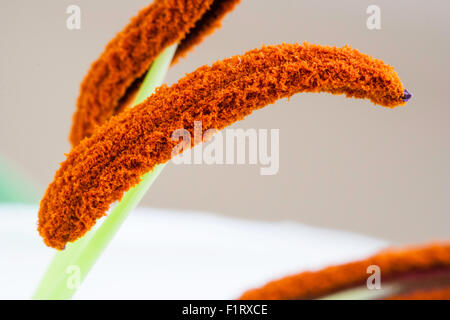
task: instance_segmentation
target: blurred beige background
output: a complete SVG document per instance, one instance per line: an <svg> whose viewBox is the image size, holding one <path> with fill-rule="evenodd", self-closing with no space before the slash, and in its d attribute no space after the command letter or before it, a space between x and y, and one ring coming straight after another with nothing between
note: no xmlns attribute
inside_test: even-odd
<svg viewBox="0 0 450 320"><path fill-rule="evenodd" d="M269 220L294 220L313 225L354 231L403 243L450 238L450 111L448 97L449 92L450 64L450 2L440 0L418 1L363 1L243 0L241 5L224 20L223 27L201 44L183 60L169 71L168 83L172 83L197 67L266 44L307 41L313 43L342 46L348 44L385 61L394 66L407 87L415 95L406 107L391 110L374 106L370 102L323 94L300 94L257 112L244 121L235 124L234 128L280 128L280 170L276 176L259 176L259 166L168 165L145 199L144 204L149 206L206 210L231 216ZM95 60L106 44L148 0L106 1L24 0L2 0L0 6L0 154L24 169L37 183L42 194L69 148L68 135L80 83L91 62ZM366 9L371 3L381 7L382 30L369 31L366 27ZM80 5L82 14L81 30L66 29L66 7L71 4Z"/></svg>

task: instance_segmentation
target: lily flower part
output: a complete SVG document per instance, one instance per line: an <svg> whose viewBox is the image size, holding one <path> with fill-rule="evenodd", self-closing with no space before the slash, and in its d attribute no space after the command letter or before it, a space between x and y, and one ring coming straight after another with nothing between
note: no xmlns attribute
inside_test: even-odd
<svg viewBox="0 0 450 320"><path fill-rule="evenodd" d="M386 250L366 259L337 266L331 266L317 272L304 272L296 275L292 275L268 283L260 288L253 289L246 292L239 298L243 300L283 300L306 299L384 299L395 300L450 299L450 242L419 247ZM376 286L376 276L379 276L379 286L370 288L367 285Z"/></svg>
<svg viewBox="0 0 450 320"><path fill-rule="evenodd" d="M132 99L142 81L143 77L150 67L155 58L166 48L174 44L179 43L173 62L183 56L205 37L213 32L215 28L219 27L222 19L241 0L155 0L152 4L140 11L120 33L108 43L100 58L92 64L81 85L81 90L77 102L77 109L73 117L73 124L70 136L70 140L73 146L77 145L82 139L89 136L94 132L96 127L101 125L114 115L120 113Z"/></svg>
<svg viewBox="0 0 450 320"><path fill-rule="evenodd" d="M344 94L349 97L370 99L373 103L392 108L405 104L404 88L399 77L391 66L347 46L342 48L305 44L284 44L264 47L215 63L211 66L203 66L186 76L170 87L163 86L142 103L130 109L126 109L97 129L93 135L74 147L60 167L45 194L40 205L38 229L46 244L58 249L64 248L65 244L81 237L94 226L97 220L105 215L111 204L121 199L124 193L139 182L142 175L152 170L156 165L164 163L171 159L172 151L178 142L172 141L171 136L175 130L184 128L193 135L194 121L201 121L203 133L209 129L221 129L278 100L302 92L326 92L334 94Z"/></svg>

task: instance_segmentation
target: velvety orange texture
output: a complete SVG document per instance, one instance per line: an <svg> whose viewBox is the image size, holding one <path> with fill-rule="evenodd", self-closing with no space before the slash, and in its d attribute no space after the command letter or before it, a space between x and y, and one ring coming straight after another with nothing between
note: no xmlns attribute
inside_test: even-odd
<svg viewBox="0 0 450 320"><path fill-rule="evenodd" d="M102 126L89 138L84 140L71 151L56 173L40 204L38 229L46 244L55 248L62 249L68 241L73 241L84 235L108 209L113 202L121 199L123 193L139 182L142 175L151 170L155 165L167 162L172 157L172 149L180 142L170 140L174 130L184 128L193 135L194 121L201 121L203 132L209 129L221 129L241 119L258 109L299 92L327 92L335 94L344 94L348 97L366 98L377 104L389 107L403 105L403 85L391 66L347 46L342 48L305 44L284 44L264 47L215 63L211 66L203 66L186 76L170 87L163 86L142 103L115 116Z"/></svg>
<svg viewBox="0 0 450 320"><path fill-rule="evenodd" d="M73 117L73 124L70 136L71 145L77 145L82 139L91 135L97 126L101 125L112 116L120 112L136 91L144 75L155 58L167 47L176 43L180 43L174 58L174 62L219 26L222 19L241 0L154 0L152 4L140 11L121 32L109 42L99 59L92 64L81 85L80 92L77 102L77 109Z"/></svg>
<svg viewBox="0 0 450 320"><path fill-rule="evenodd" d="M316 272L303 272L299 274L289 276L270 282L262 287L245 292L239 299L246 300L282 300L305 299L316 299L346 289L365 286L368 277L367 266L376 265L380 267L382 283L386 283L390 280L408 273L417 273L424 271L442 268L450 268L450 242L442 244L434 244L427 246L402 249L392 249L381 252L367 259L336 266L331 266ZM449 298L449 290L444 288L430 290L401 295L391 298L399 298L410 299L435 295Z"/></svg>

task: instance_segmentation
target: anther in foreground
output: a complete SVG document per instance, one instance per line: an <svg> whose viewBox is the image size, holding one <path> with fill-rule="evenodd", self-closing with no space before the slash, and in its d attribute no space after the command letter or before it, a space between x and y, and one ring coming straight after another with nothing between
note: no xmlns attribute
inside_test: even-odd
<svg viewBox="0 0 450 320"><path fill-rule="evenodd" d="M193 134L193 123L201 120L203 132L209 129L221 129L245 117L254 111L281 99L300 92L328 92L334 94L344 94L348 97L365 98L377 104L391 108L405 104L404 88L393 68L381 61L347 47L339 48L305 44L284 44L253 50L243 55L217 62L210 67L204 66L189 74L170 87L162 86L144 102L113 117L101 127L90 138L85 139L68 154L67 158L61 165L41 202L38 229L46 244L58 249L64 248L65 244L81 237L104 215L112 203L121 199L123 193L139 182L142 175L152 170L154 166L168 161L176 144L171 138L172 131L183 128Z"/></svg>

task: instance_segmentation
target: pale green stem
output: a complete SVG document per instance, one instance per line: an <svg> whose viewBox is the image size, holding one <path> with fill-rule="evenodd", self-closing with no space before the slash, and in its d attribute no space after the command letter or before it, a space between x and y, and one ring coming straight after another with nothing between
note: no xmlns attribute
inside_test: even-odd
<svg viewBox="0 0 450 320"><path fill-rule="evenodd" d="M151 172L144 175L140 183L136 186L125 193L122 199L111 211L99 227L90 231L83 237L73 243L67 244L65 249L56 253L52 261L42 279L32 299L70 299L108 245L130 212L134 209L150 187L164 167L164 164L156 166ZM165 49L153 63L142 84L133 103L135 105L143 101L154 92L155 88L161 85L169 67L176 49L177 45L174 45Z"/></svg>

